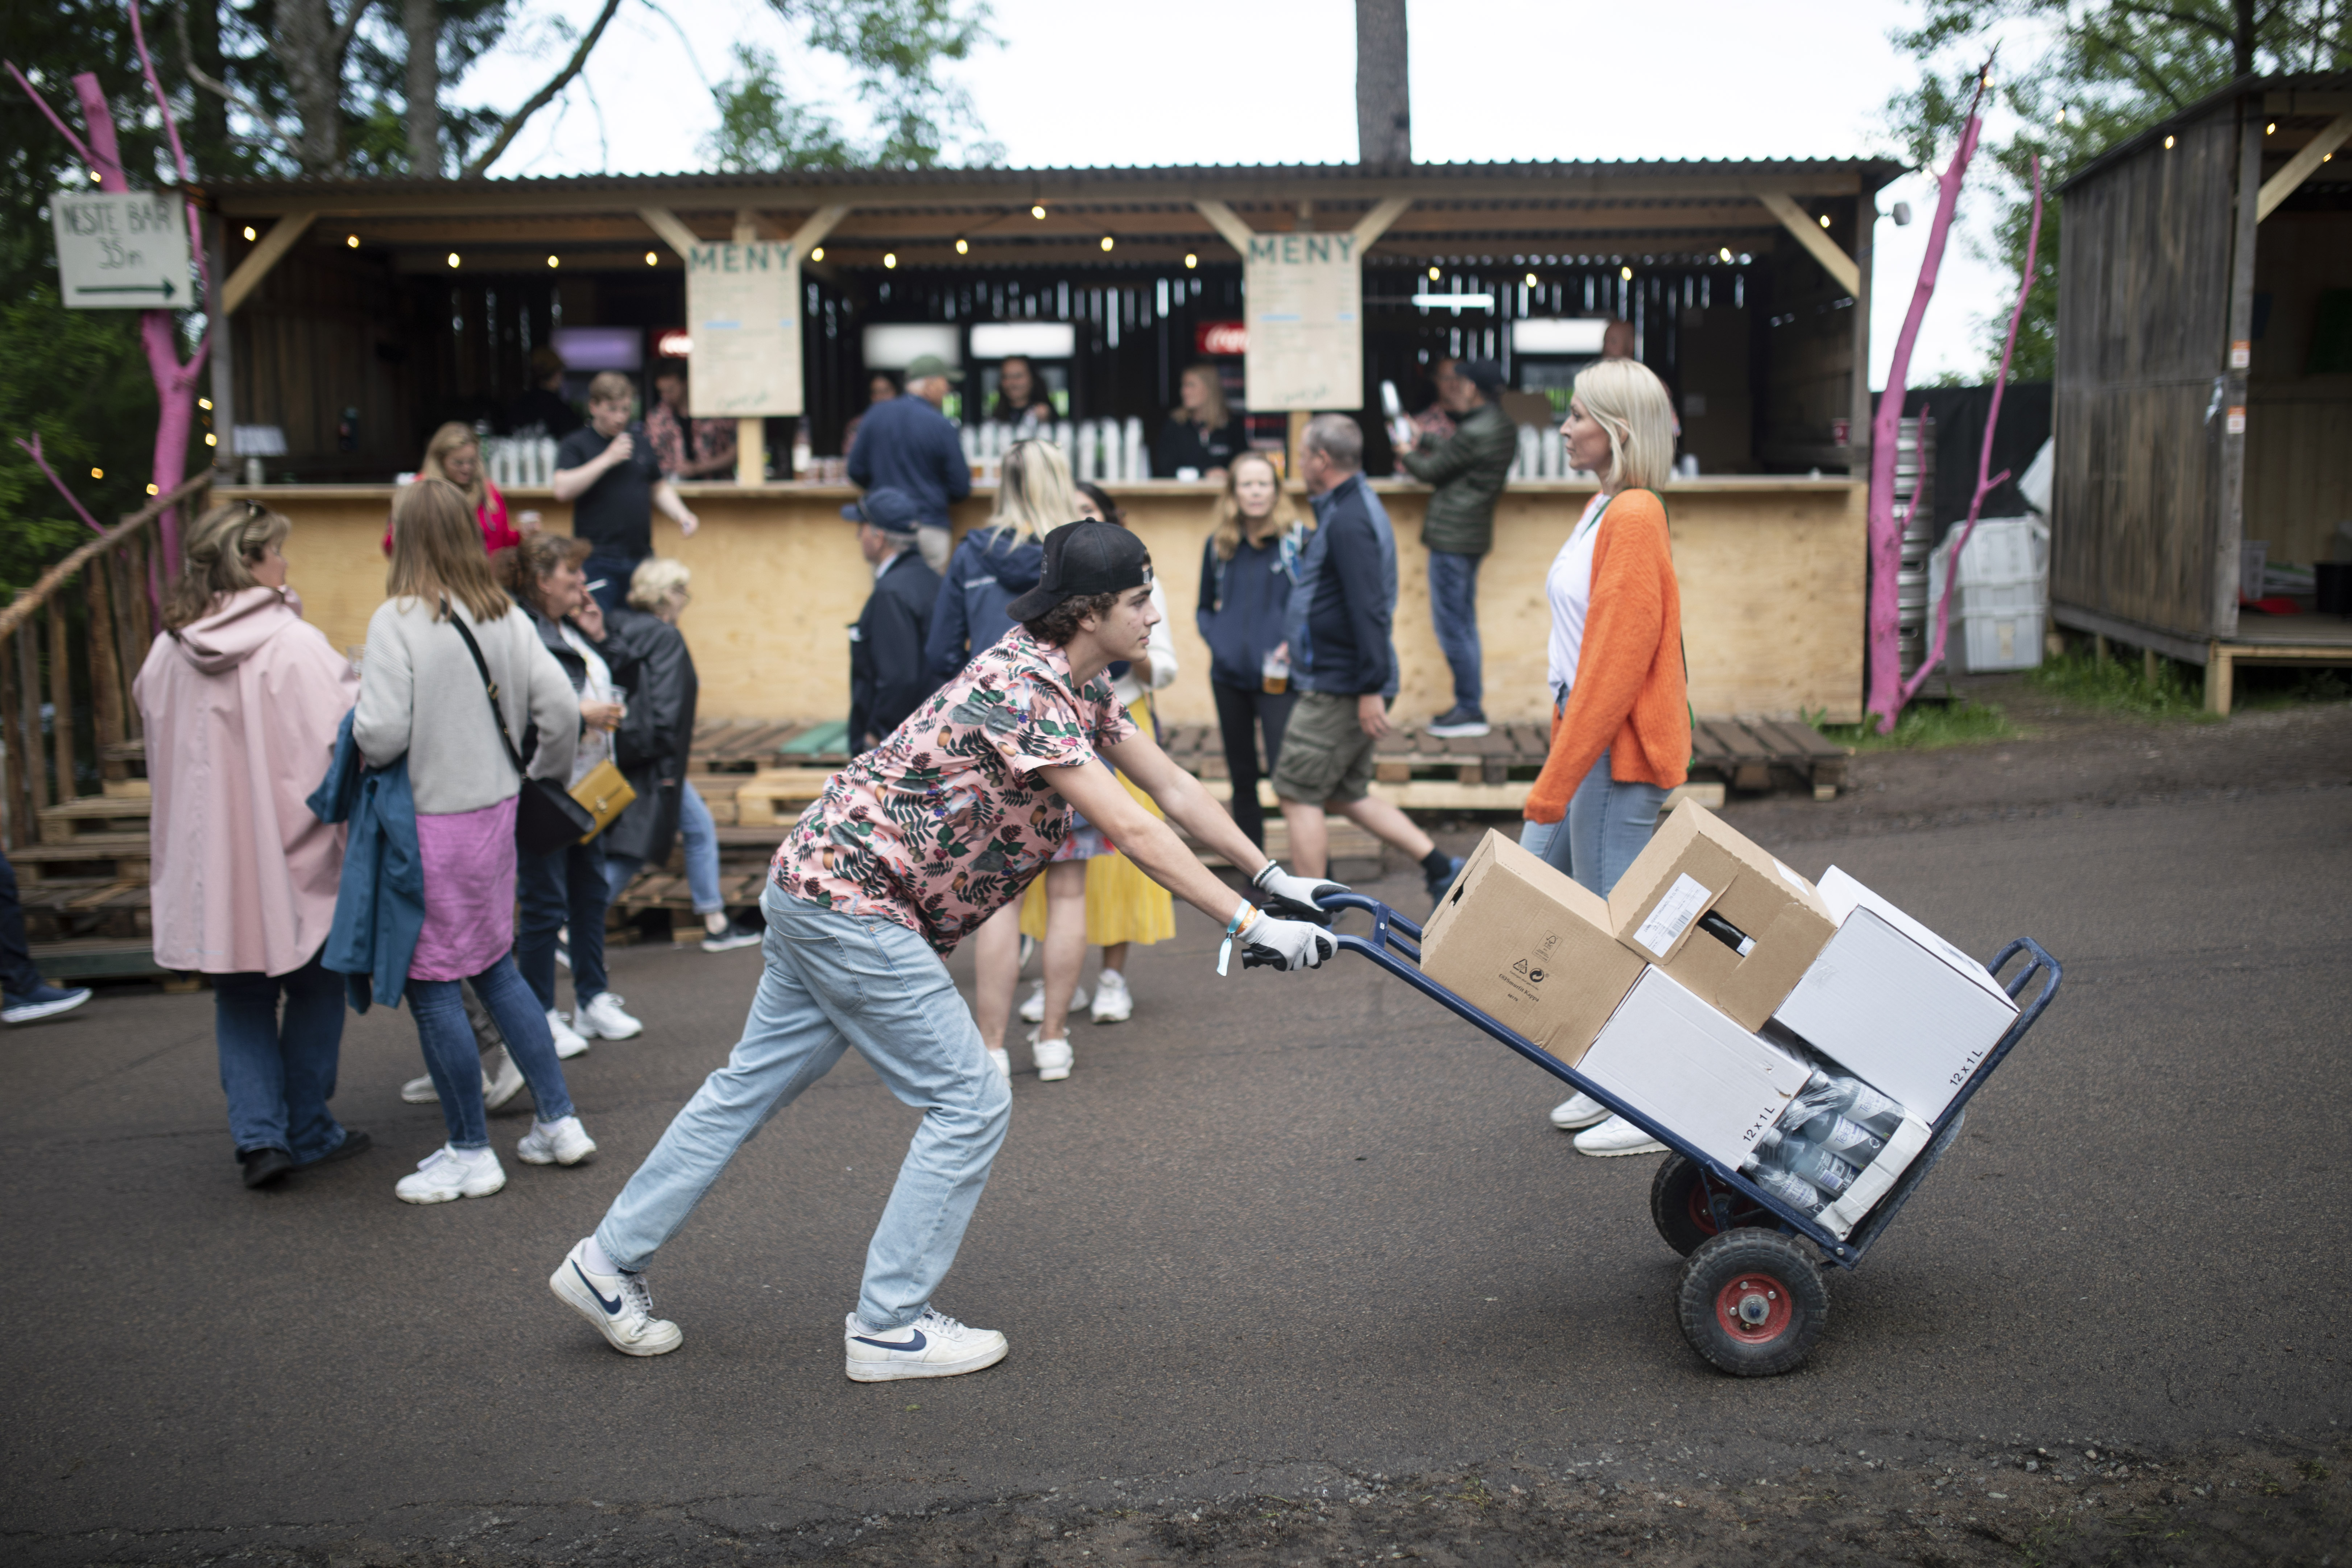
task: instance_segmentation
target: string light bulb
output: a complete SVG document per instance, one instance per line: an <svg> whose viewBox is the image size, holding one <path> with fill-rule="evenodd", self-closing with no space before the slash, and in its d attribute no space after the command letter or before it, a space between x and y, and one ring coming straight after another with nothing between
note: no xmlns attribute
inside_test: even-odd
<svg viewBox="0 0 2352 1568"><path fill-rule="evenodd" d="M94 480L102 480L104 477L104 470L100 468L93 467L89 471L90 478Z"/></svg>
<svg viewBox="0 0 2352 1568"><path fill-rule="evenodd" d="M1184 265L1188 270L1197 268L1198 261L1197 253L1187 253L1184 258Z"/></svg>
<svg viewBox="0 0 2352 1568"><path fill-rule="evenodd" d="M551 254L547 257L547 265L551 269L560 267L560 257Z"/></svg>
<svg viewBox="0 0 2352 1568"><path fill-rule="evenodd" d="M1531 272L1526 275L1525 279L1526 286L1532 289L1538 286L1538 280L1537 275Z"/></svg>
<svg viewBox="0 0 2352 1568"><path fill-rule="evenodd" d="M820 262L824 260L825 253L824 247L819 246L813 248L810 257L811 260Z"/></svg>
<svg viewBox="0 0 2352 1568"><path fill-rule="evenodd" d="M649 250L645 253L645 263L649 267L657 266L658 262L657 255L655 251Z"/></svg>
<svg viewBox="0 0 2352 1568"><path fill-rule="evenodd" d="M358 249L360 243L359 237L354 234L347 235L346 244L348 248Z"/></svg>
<svg viewBox="0 0 2352 1568"><path fill-rule="evenodd" d="M1822 228L1828 229L1831 226L1831 218L1829 215L1823 214L1819 216L1819 222Z"/></svg>
<svg viewBox="0 0 2352 1568"><path fill-rule="evenodd" d="M198 406L202 409L208 412L213 408L213 402L208 398L199 398Z"/></svg>
<svg viewBox="0 0 2352 1568"><path fill-rule="evenodd" d="M2264 134L2269 135L2275 133L2277 127L2275 121L2271 121L2266 123Z"/></svg>
<svg viewBox="0 0 2352 1568"><path fill-rule="evenodd" d="M158 485L151 482L145 486L145 493L150 496L154 496L160 493Z"/></svg>
<svg viewBox="0 0 2352 1568"><path fill-rule="evenodd" d="M959 237L954 243L954 247L957 254L961 256L969 254L970 247L968 239Z"/></svg>
<svg viewBox="0 0 2352 1568"><path fill-rule="evenodd" d="M1108 252L1114 248L1114 237L1108 235L1104 235L1099 241L1099 247L1102 251Z"/></svg>
<svg viewBox="0 0 2352 1568"><path fill-rule="evenodd" d="M1727 264L1733 260L1733 256L1727 247L1719 247L1718 256L1721 262Z"/></svg>
<svg viewBox="0 0 2352 1568"><path fill-rule="evenodd" d="M100 171L93 170L89 173L91 184L101 184L103 176Z"/></svg>
<svg viewBox="0 0 2352 1568"><path fill-rule="evenodd" d="M248 242L254 241L257 237L257 229L252 226L248 225L244 226L242 230L242 237Z"/></svg>
<svg viewBox="0 0 2352 1568"><path fill-rule="evenodd" d="M1427 269L1428 279L1432 281L1438 281L1441 277L1441 271L1438 267L1433 266Z"/></svg>
<svg viewBox="0 0 2352 1568"><path fill-rule="evenodd" d="M217 446L217 436L212 433L206 433L205 437L205 444L209 447Z"/></svg>
<svg viewBox="0 0 2352 1568"><path fill-rule="evenodd" d="M883 258L883 264L886 269L894 269L898 264L898 259L895 254L886 252Z"/></svg>
<svg viewBox="0 0 2352 1568"><path fill-rule="evenodd" d="M2067 114L2065 109L2062 106L2055 113L2055 123L2063 125Z"/></svg>
<svg viewBox="0 0 2352 1568"><path fill-rule="evenodd" d="M1033 205L1030 210L1034 219L1042 220L1046 216L1045 208L1041 205Z"/></svg>
<svg viewBox="0 0 2352 1568"><path fill-rule="evenodd" d="M2167 151L2174 148L2177 137L2168 133L2164 140L2164 146Z"/></svg>
<svg viewBox="0 0 2352 1568"><path fill-rule="evenodd" d="M1621 266L1621 280L1631 281L1633 276L1633 268L1629 266Z"/></svg>
<svg viewBox="0 0 2352 1568"><path fill-rule="evenodd" d="M459 268L461 261L460 254L454 251L447 254L446 258L446 263L449 268L454 269Z"/></svg>

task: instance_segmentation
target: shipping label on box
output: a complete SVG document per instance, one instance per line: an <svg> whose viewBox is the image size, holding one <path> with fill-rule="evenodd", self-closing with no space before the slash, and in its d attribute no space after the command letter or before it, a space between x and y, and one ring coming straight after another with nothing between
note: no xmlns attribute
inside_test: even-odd
<svg viewBox="0 0 2352 1568"><path fill-rule="evenodd" d="M1572 1067L1644 969L1643 962L1613 939L1604 901L1499 832L1489 831L1439 908L1424 925L1421 963L1423 973Z"/></svg>
<svg viewBox="0 0 2352 1568"><path fill-rule="evenodd" d="M1585 1054L1578 1070L1649 1120L1730 1169L1749 1156L1758 1137L1776 1123L1813 1071L1811 1066L1736 1025L1664 972L1653 968L1644 972Z"/></svg>
<svg viewBox="0 0 2352 1568"><path fill-rule="evenodd" d="M1607 902L1611 922L1620 941L1748 1030L1760 1029L1836 931L1836 921L1813 886L1694 802L1685 802L1665 820L1612 890Z"/></svg>

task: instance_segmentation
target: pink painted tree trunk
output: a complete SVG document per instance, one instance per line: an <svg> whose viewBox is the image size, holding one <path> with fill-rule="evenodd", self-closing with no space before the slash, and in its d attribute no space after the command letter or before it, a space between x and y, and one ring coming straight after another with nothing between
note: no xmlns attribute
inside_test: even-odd
<svg viewBox="0 0 2352 1568"><path fill-rule="evenodd" d="M1982 127L1974 101L1950 164L1939 179L1939 200L1913 299L1893 351L1886 381L1874 420L1868 521L1870 593L1867 619L1868 669L1866 711L1877 717L1880 733L1891 732L1905 698L1899 659L1898 575L1901 557L1901 527L1894 513L1894 478L1908 364L1927 305L1934 293L1940 264L1956 213L1958 196ZM1978 101L1981 100L1984 77L1979 75Z"/></svg>

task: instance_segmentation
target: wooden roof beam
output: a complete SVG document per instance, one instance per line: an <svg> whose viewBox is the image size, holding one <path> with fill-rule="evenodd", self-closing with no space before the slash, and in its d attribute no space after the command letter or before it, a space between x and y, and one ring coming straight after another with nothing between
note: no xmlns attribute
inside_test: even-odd
<svg viewBox="0 0 2352 1568"><path fill-rule="evenodd" d="M2265 219L2314 174L2328 157L2352 135L2352 110L2339 115L2308 142L2280 172L2263 183L2258 192L2256 222Z"/></svg>
<svg viewBox="0 0 2352 1568"><path fill-rule="evenodd" d="M1782 192L1758 192L1756 197L1849 294L1859 297L1863 289L1859 267L1795 201Z"/></svg>
<svg viewBox="0 0 2352 1568"><path fill-rule="evenodd" d="M233 314L320 216L315 210L286 213L259 240L221 287L219 309L224 316Z"/></svg>

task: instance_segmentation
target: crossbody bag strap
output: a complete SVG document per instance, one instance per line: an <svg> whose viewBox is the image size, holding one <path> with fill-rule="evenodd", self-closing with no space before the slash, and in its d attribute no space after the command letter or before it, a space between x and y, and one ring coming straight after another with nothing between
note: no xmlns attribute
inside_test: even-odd
<svg viewBox="0 0 2352 1568"><path fill-rule="evenodd" d="M510 735L499 701L499 689L488 669L483 655L472 632L464 620L444 599L443 604L444 614L465 643L477 667L509 761L520 778L528 777L523 762Z"/></svg>

